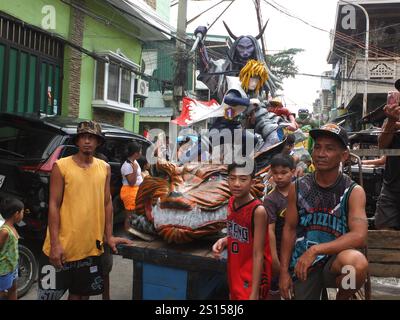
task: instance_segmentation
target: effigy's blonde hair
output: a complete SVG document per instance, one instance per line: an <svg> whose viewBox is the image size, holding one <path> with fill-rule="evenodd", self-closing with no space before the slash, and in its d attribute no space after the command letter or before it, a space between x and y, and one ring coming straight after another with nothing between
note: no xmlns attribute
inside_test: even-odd
<svg viewBox="0 0 400 320"><path fill-rule="evenodd" d="M250 78L254 77L258 77L261 79L260 80L257 85L255 91L259 92L265 83L268 79L268 74L267 69L264 63L257 60L251 59L246 64L241 70L239 76L239 80L240 78L242 88L247 92L249 89L249 84Z"/></svg>

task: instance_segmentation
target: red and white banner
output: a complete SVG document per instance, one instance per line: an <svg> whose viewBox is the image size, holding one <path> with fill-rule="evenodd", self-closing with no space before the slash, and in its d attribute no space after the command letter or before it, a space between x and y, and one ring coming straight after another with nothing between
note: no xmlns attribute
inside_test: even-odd
<svg viewBox="0 0 400 320"><path fill-rule="evenodd" d="M181 126L188 126L194 123L205 120L209 118L220 117L224 116L224 108L220 105L213 99L209 101L201 101L185 97L184 96L182 103L182 111L179 117L171 121L172 122Z"/></svg>

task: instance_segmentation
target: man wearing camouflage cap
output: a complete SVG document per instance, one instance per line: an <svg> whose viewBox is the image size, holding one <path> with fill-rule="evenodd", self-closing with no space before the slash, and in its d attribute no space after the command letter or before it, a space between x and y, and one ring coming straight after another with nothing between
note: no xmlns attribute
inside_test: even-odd
<svg viewBox="0 0 400 320"><path fill-rule="evenodd" d="M79 300L88 299L88 296L102 294L103 288L102 267L100 257L103 253L103 238L115 252L117 243L129 243L127 239L112 237L112 206L110 190L111 169L107 163L94 157L95 152L97 147L104 143L104 137L101 131L101 125L93 121L83 121L78 124L77 131L74 142L79 149L77 154L57 160L53 168L50 179L50 189L48 227L47 234L43 248L43 255L40 260L40 268L38 296L39 300L59 300L68 289L70 300Z"/></svg>
<svg viewBox="0 0 400 320"><path fill-rule="evenodd" d="M364 247L366 243L368 224L365 211L365 205L366 199L364 190L347 176L341 172L340 164L347 160L349 154L347 133L343 128L335 124L327 124L318 129L311 130L310 134L315 141L312 156L316 171L303 177L295 182L290 188L288 198L288 207L286 212L281 249L280 288L281 294L285 299L312 300L320 299L324 289L332 287L338 288L337 299L349 299L364 283L367 276L368 262L365 256L356 249Z"/></svg>

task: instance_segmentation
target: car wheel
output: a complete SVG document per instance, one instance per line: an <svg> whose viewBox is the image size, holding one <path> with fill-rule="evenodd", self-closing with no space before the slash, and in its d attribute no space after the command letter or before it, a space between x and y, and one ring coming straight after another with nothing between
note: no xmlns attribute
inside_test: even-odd
<svg viewBox="0 0 400 320"><path fill-rule="evenodd" d="M30 249L25 246L20 244L19 247L19 258L17 286L17 292L18 298L22 297L29 291L33 284L36 280L38 275L38 265L35 257Z"/></svg>

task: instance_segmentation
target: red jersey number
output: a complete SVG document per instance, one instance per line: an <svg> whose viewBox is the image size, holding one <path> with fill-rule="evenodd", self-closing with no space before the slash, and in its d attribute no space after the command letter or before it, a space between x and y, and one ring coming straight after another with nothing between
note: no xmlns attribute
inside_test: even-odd
<svg viewBox="0 0 400 320"><path fill-rule="evenodd" d="M234 255L235 254L239 253L239 246L238 242L235 242L235 241L231 243L231 251Z"/></svg>

